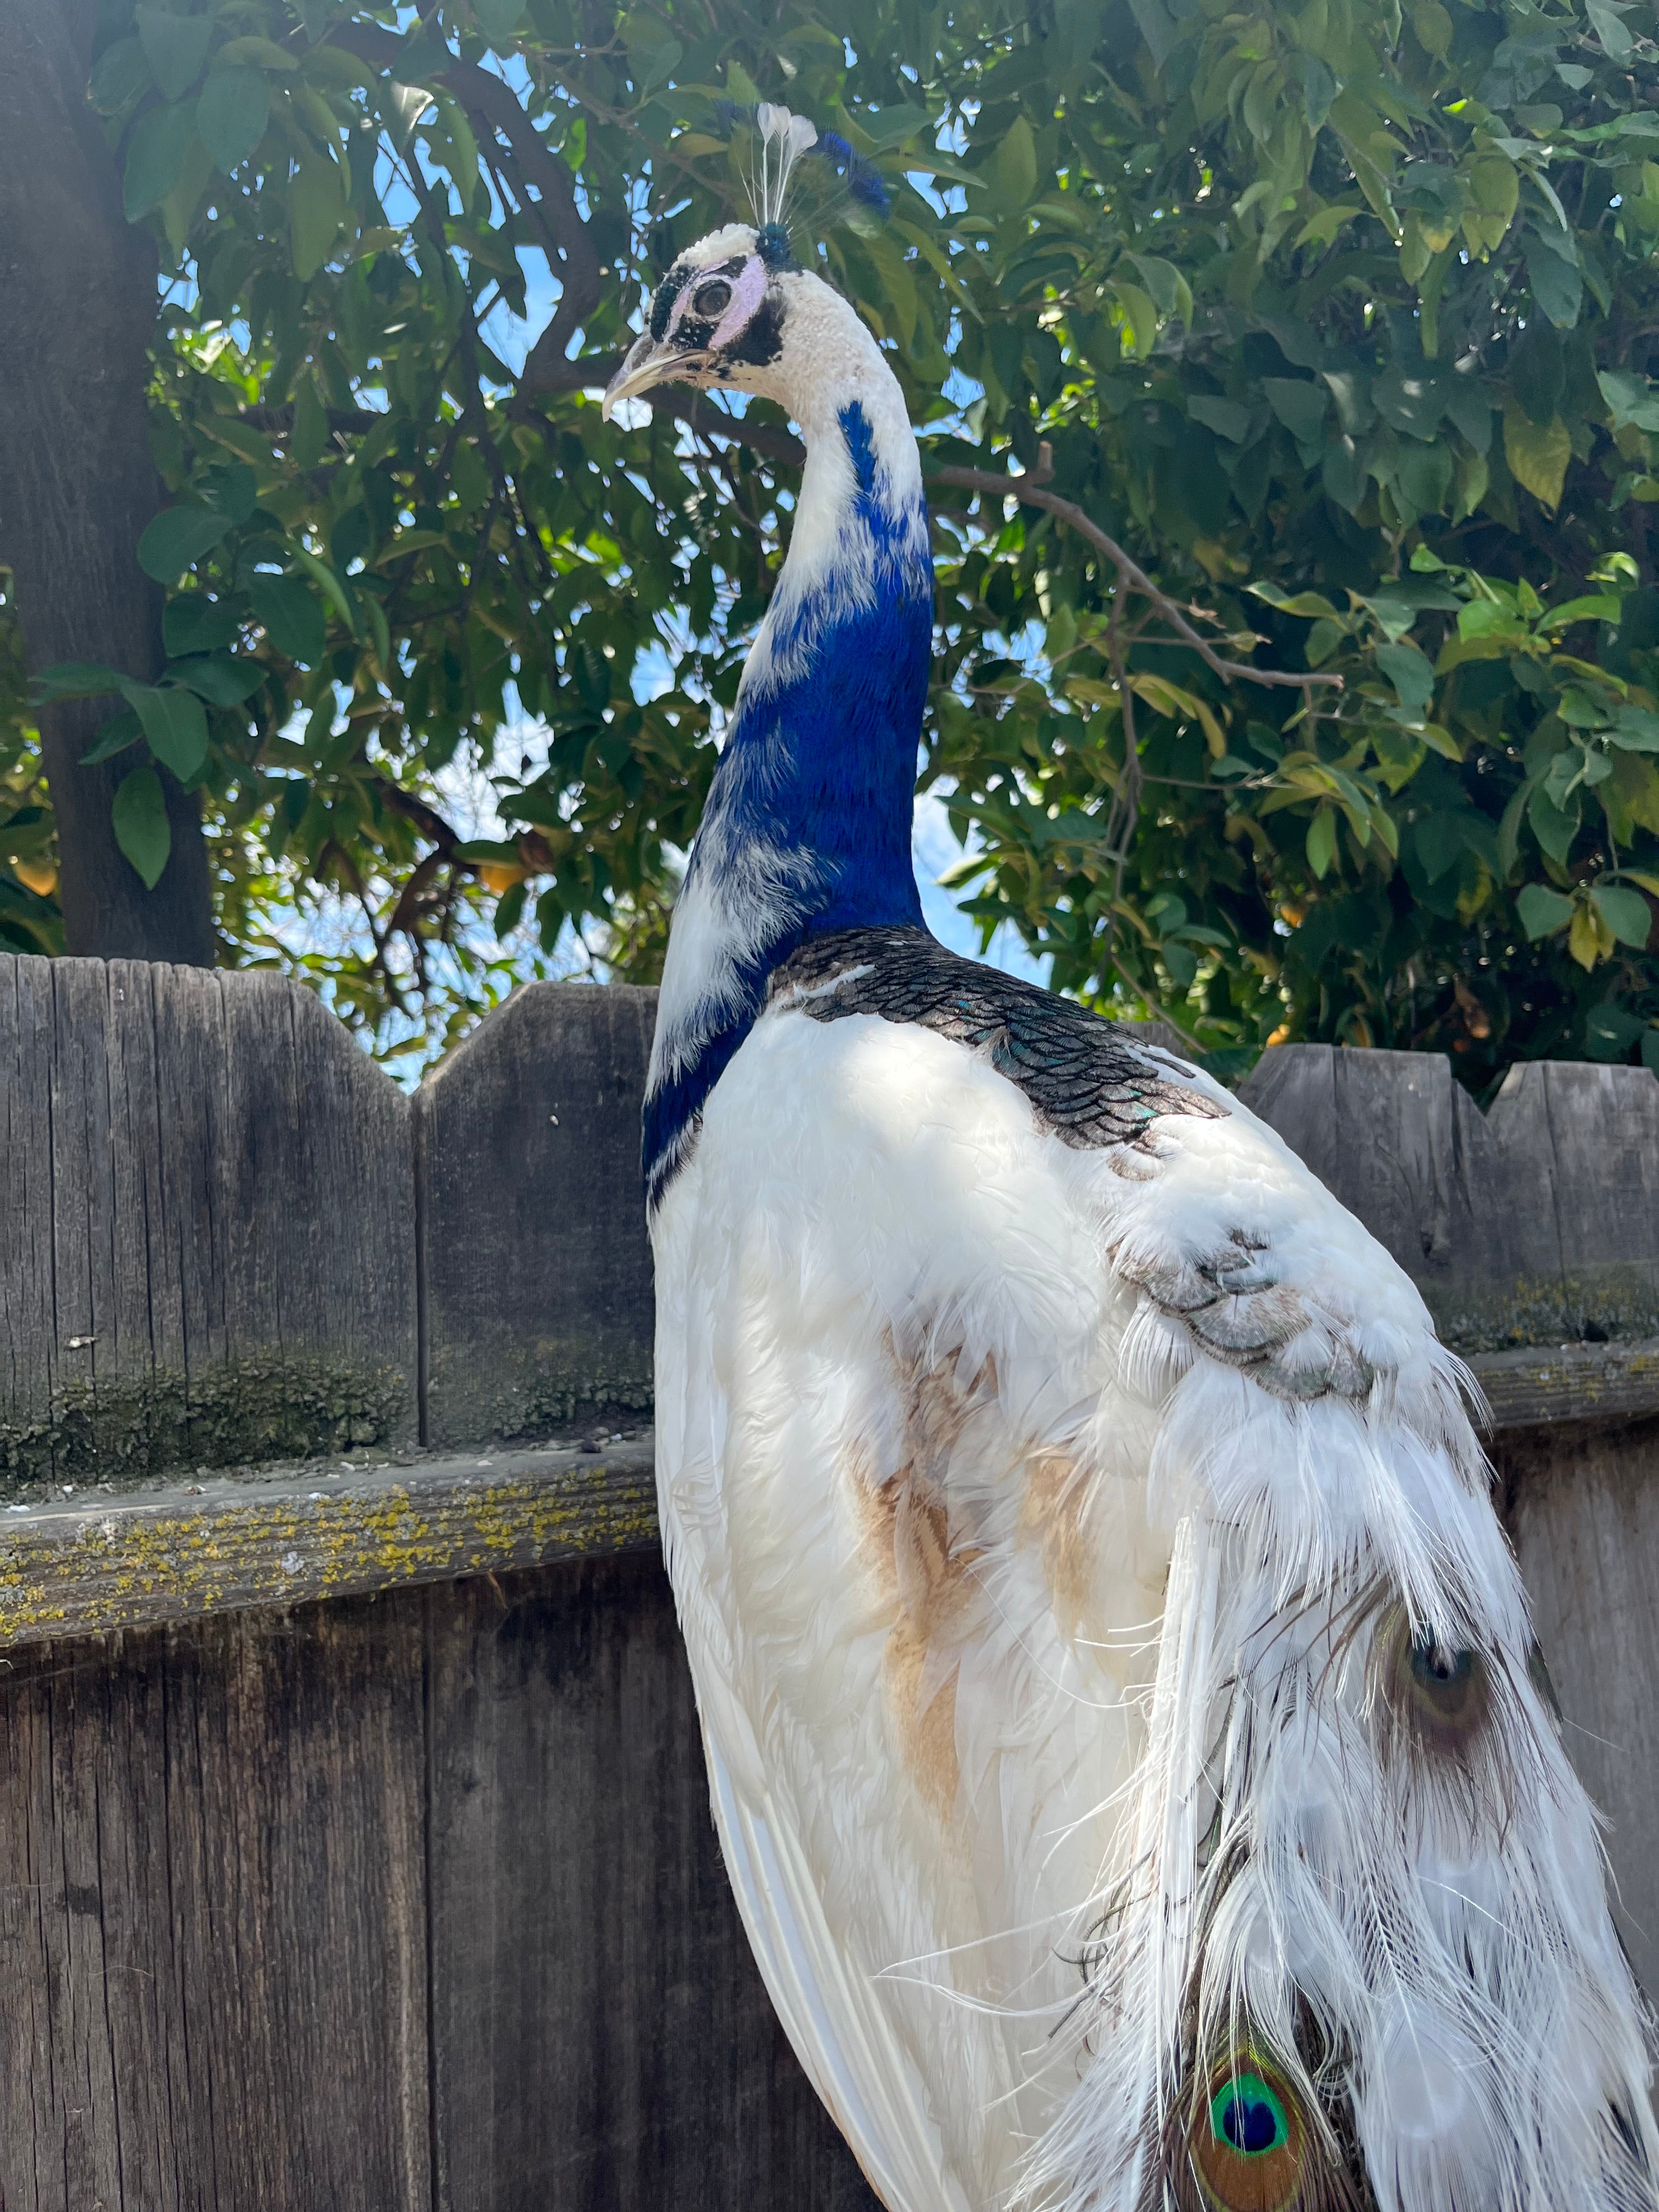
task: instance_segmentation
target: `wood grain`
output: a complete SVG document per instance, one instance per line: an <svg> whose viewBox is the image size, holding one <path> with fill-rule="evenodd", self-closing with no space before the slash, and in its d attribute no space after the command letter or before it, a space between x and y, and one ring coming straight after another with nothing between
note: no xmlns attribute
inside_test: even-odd
<svg viewBox="0 0 1659 2212"><path fill-rule="evenodd" d="M1488 1115L1497 1150L1500 1189L1510 1212L1530 1226L1525 1266L1541 1279L1556 1282L1563 1315L1588 1319L1616 1337L1659 1334L1659 1084L1645 1067L1535 1061L1511 1068Z"/></svg>
<svg viewBox="0 0 1659 2212"><path fill-rule="evenodd" d="M694 1697L661 1564L644 1556L453 1587L432 1593L432 1893L434 2106L440 2212L679 2212L683 2207L878 2212L874 2198L789 2052L744 1942L714 1838Z"/></svg>
<svg viewBox="0 0 1659 2212"><path fill-rule="evenodd" d="M595 1454L551 1449L370 1468L324 1462L266 1477L222 1479L111 1496L77 1497L0 1515L0 1644L16 1645L251 1607L386 1589L659 1544L650 1433Z"/></svg>
<svg viewBox="0 0 1659 2212"><path fill-rule="evenodd" d="M280 977L86 960L51 961L0 957L0 1132L8 1168L0 1183L0 1484L9 1488L257 1462L276 1455L412 1439L417 1424L414 1212L409 1104L311 993Z"/></svg>
<svg viewBox="0 0 1659 2212"><path fill-rule="evenodd" d="M1485 1116L1440 1056L1288 1044L1267 1053L1239 1088L1239 1097L1273 1127L1414 1279L1445 1341L1466 1354L1568 1341L1659 1337L1659 1083L1644 1068L1531 1063L1515 1067Z"/></svg>
<svg viewBox="0 0 1659 2212"><path fill-rule="evenodd" d="M544 1437L650 1412L653 1292L639 1160L639 1117L655 1012L654 991L540 983L520 990L422 1085L415 1105L424 1297L426 1442L439 1448Z"/></svg>
<svg viewBox="0 0 1659 2212"><path fill-rule="evenodd" d="M408 1459L387 1466L319 1462L273 1473L143 1487L115 1496L82 1493L0 1514L0 1644L23 1644L252 1606L367 1591L658 1546L651 1431L593 1449L549 1447ZM1496 1438L1572 1425L1626 1423L1659 1414L1659 1340L1478 1354L1469 1364L1490 1405Z"/></svg>
<svg viewBox="0 0 1659 2212"><path fill-rule="evenodd" d="M296 2212L336 2205L427 2212L430 2207L424 1868L423 1612L417 1593L386 1605L361 1599L289 1614L270 1611L16 1655L0 1681L0 2185L9 2212Z"/></svg>
<svg viewBox="0 0 1659 2212"><path fill-rule="evenodd" d="M1508 1521L1533 1608L1535 1628L1564 1710L1566 1749L1590 1796L1608 1820L1607 1850L1615 1884L1614 1911L1635 1969L1650 2000L1659 1994L1659 1738L1655 1692L1659 1679L1659 1609L1654 1605L1655 1561L1659 1559L1659 1421L1636 1429L1583 1429L1515 1438L1498 1455L1505 1486Z"/></svg>
<svg viewBox="0 0 1659 2212"><path fill-rule="evenodd" d="M1659 1414L1659 1338L1627 1342L1567 1344L1553 1348L1531 1347L1476 1358L1469 1363L1491 1407L1493 1428L1501 1435L1570 1424L1618 1424Z"/></svg>

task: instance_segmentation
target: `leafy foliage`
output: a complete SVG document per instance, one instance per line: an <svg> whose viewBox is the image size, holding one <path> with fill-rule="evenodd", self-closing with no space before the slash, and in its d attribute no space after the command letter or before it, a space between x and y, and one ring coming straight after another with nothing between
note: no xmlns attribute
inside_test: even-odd
<svg viewBox="0 0 1659 2212"><path fill-rule="evenodd" d="M969 848L958 874L987 932L1011 916L1064 988L1165 1011L1224 1069L1285 1035L1449 1050L1477 1087L1518 1055L1659 1054L1659 974L1645 951L1659 885L1659 593L1654 571L1659 51L1648 0L1048 0L926 10L911 0L705 5L702 0L441 0L422 15L328 0L108 1L90 92L119 157L128 216L156 225L174 273L155 347L154 442L171 501L143 538L143 564L168 586L167 677L152 687L100 670L53 672L60 687L124 695L100 748L131 751L117 831L141 874L166 859L152 758L204 791L228 957L271 958L286 903L325 894L361 904L364 937L313 965L368 1026L407 1000L441 1030L499 984L489 936L551 951L572 925L621 973L651 975L746 640L775 575L793 442L769 411L663 394L648 432L601 424L594 397L675 250L742 204L721 103L782 97L881 166L895 204L884 229L830 231L824 264L891 347L933 471L941 635L926 768ZM19 687L0 669L0 779L17 779L0 931L50 935L49 839ZM469 760L489 769L507 836L481 845L450 818L448 780ZM1271 688L1226 678L1215 662L1343 679ZM1146 571L1153 595L1123 589L1103 529ZM520 710L547 732L520 757Z"/></svg>

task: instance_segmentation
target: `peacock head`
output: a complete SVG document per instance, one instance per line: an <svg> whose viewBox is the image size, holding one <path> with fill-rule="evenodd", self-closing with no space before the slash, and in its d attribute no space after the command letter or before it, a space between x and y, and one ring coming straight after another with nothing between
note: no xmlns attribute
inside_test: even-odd
<svg viewBox="0 0 1659 2212"><path fill-rule="evenodd" d="M604 395L603 410L607 418L618 402L669 381L781 395L781 385L794 382L801 365L801 326L811 319L811 293L836 296L818 278L787 264L787 246L746 225L732 224L708 235L680 256L654 291L647 328L630 349Z"/></svg>
<svg viewBox="0 0 1659 2212"><path fill-rule="evenodd" d="M885 192L873 170L836 134L819 135L809 122L780 107L762 106L757 112L758 161L750 180L755 221L716 229L679 256L653 294L647 323L604 394L603 410L607 419L618 403L668 381L748 392L777 400L799 421L811 424L816 398L857 379L874 347L849 303L820 276L797 264L792 248L787 210L802 174L817 168L833 179L837 199L867 214L884 210Z"/></svg>

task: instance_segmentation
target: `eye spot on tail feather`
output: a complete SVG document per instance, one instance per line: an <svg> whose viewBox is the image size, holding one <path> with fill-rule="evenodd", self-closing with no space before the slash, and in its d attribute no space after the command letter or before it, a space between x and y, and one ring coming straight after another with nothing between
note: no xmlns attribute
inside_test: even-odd
<svg viewBox="0 0 1659 2212"><path fill-rule="evenodd" d="M1170 2177L1183 2212L1350 2212L1354 2200L1345 2175L1331 2163L1305 2116L1300 2097L1280 2067L1248 2044L1233 2050L1208 2071L1182 2142L1172 2154Z"/></svg>
<svg viewBox="0 0 1659 2212"><path fill-rule="evenodd" d="M1420 1752L1446 1757L1462 1752L1486 1725L1492 1702L1491 1674L1485 1658L1473 1649L1413 1632L1402 1607L1393 1607L1387 1612L1376 1632L1376 1662L1378 1685L1388 1715Z"/></svg>

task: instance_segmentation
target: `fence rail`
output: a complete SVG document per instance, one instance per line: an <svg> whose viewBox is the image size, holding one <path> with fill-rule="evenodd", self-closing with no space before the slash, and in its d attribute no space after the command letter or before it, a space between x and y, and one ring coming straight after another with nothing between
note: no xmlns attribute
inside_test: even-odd
<svg viewBox="0 0 1659 2212"><path fill-rule="evenodd" d="M0 2190L11 2212L310 2212L324 2203L431 2212L867 2211L872 2201L787 2054L744 1949L708 1824L693 1699L655 1547L649 1437L652 1293L635 1150L653 994L550 984L523 989L414 1094L401 1094L305 989L270 976L0 959ZM1304 1047L1267 1054L1243 1091L1405 1265L1489 1395L1503 1498L1584 1776L1609 1814L1628 1942L1643 1972L1659 1968L1659 1085L1640 1069L1522 1067L1482 1116L1440 1059Z"/></svg>

